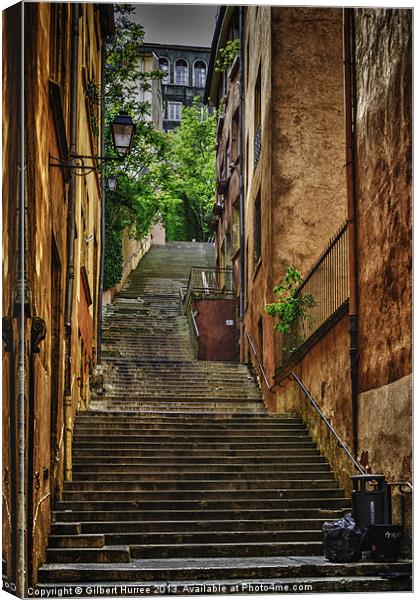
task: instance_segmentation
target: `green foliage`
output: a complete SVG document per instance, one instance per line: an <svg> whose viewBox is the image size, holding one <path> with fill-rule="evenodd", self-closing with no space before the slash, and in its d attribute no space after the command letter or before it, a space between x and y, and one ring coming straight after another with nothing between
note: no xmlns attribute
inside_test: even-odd
<svg viewBox="0 0 419 600"><path fill-rule="evenodd" d="M168 240L190 240L205 241L209 235L208 225L215 196L215 183L216 135L217 115L215 111L210 115L207 107L201 105L199 98L196 98L192 107L183 107L181 125L166 135L163 147L163 160L155 161L150 174L153 180L155 192L159 198L160 211L164 218Z"/></svg>
<svg viewBox="0 0 419 600"><path fill-rule="evenodd" d="M227 42L225 47L220 49L218 53L218 57L215 64L215 71L220 72L227 71L233 62L239 51L240 47L240 39L234 39Z"/></svg>
<svg viewBox="0 0 419 600"><path fill-rule="evenodd" d="M273 303L265 305L265 311L271 316L278 319L275 328L284 334L294 332L299 319L307 319L311 317L307 311L315 306L315 300L311 294L301 294L297 295L298 288L303 280L301 274L293 266L289 266L287 270L282 284L275 285L273 292L279 296L277 301Z"/></svg>
<svg viewBox="0 0 419 600"><path fill-rule="evenodd" d="M119 231L115 231L107 222L105 228L105 242L104 265L104 289L109 289L116 285L122 277L123 269L122 239Z"/></svg>

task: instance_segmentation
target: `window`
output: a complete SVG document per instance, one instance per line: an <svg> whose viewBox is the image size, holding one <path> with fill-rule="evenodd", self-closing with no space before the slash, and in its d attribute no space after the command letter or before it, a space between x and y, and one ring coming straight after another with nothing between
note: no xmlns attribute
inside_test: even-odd
<svg viewBox="0 0 419 600"><path fill-rule="evenodd" d="M232 120L231 133L231 159L234 163L238 157L238 148L239 126L239 109L237 109L234 115Z"/></svg>
<svg viewBox="0 0 419 600"><path fill-rule="evenodd" d="M159 69L165 73L165 74L162 80L163 83L167 84L169 83L170 75L170 70L169 63L168 59L167 59L163 57L159 59Z"/></svg>
<svg viewBox="0 0 419 600"><path fill-rule="evenodd" d="M195 62L194 67L193 74L194 86L199 87L205 87L206 77L206 65L204 61L199 60Z"/></svg>
<svg viewBox="0 0 419 600"><path fill-rule="evenodd" d="M256 268L261 257L261 209L260 192L256 199L254 207L253 225L254 233L254 269Z"/></svg>
<svg viewBox="0 0 419 600"><path fill-rule="evenodd" d="M181 113L182 103L180 102L168 102L167 107L167 119L173 121L180 121L181 119Z"/></svg>
<svg viewBox="0 0 419 600"><path fill-rule="evenodd" d="M180 85L189 85L188 76L188 67L186 61L182 59L178 59L175 64L175 84Z"/></svg>

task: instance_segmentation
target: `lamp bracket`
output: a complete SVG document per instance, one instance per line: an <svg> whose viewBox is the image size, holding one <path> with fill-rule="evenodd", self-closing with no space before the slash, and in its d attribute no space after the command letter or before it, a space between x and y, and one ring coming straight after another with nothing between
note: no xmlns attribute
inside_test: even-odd
<svg viewBox="0 0 419 600"><path fill-rule="evenodd" d="M56 157L49 155L49 167L69 168L74 175L83 176L92 172L102 170L105 164L111 162L123 162L125 157L123 156L116 157L72 154L69 161L64 161ZM86 160L91 161L86 165Z"/></svg>

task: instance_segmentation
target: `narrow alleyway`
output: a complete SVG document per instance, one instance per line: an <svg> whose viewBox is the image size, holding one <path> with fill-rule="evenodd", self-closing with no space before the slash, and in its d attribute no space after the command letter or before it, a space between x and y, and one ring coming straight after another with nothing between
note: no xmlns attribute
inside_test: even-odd
<svg viewBox="0 0 419 600"><path fill-rule="evenodd" d="M312 439L296 414L267 415L254 377L244 364L195 361L187 321L180 311L179 284L186 285L190 266L213 267L213 250L211 245L179 242L151 248L114 302L106 309L103 340L104 391L93 399L89 412L79 413L75 425L73 453L73 480L65 485L64 497L56 506L46 563L39 571L39 585L114 585L162 584L164 593L182 593L184 585L200 582L232 585L249 581L312 585L312 591L390 590L392 584L380 574L405 568L404 564L331 564L323 559L321 525L325 520L337 518L351 506ZM243 586L234 591L250 591Z"/></svg>

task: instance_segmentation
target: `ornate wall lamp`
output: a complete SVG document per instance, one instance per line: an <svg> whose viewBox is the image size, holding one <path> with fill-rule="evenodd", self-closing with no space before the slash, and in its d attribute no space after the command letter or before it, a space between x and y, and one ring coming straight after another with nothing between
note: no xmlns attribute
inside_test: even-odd
<svg viewBox="0 0 419 600"><path fill-rule="evenodd" d="M70 154L70 160L64 161L50 155L49 166L52 167L69 168L75 175L84 175L91 172L100 170L106 162L122 162L129 153L131 149L135 133L136 127L128 113L124 111L120 111L110 125L113 143L117 155L116 157L104 156L94 156L74 154ZM85 161L90 161L87 165Z"/></svg>
<svg viewBox="0 0 419 600"><path fill-rule="evenodd" d="M110 191L115 191L117 186L117 180L115 175L110 175L108 178L108 186Z"/></svg>

